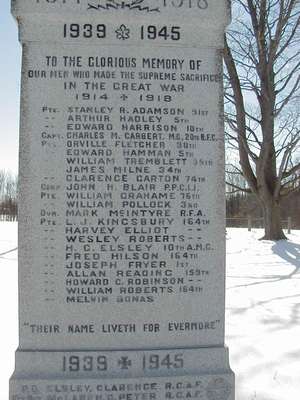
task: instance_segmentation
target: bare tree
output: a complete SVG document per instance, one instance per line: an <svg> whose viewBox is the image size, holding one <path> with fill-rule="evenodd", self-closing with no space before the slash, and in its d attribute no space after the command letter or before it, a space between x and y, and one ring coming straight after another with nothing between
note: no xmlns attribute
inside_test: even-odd
<svg viewBox="0 0 300 400"><path fill-rule="evenodd" d="M233 0L234 21L231 30L226 34L224 58L226 67L225 78L225 103L228 145L238 150L240 166L236 168L247 181L248 187L255 195L263 211L265 231L264 239L277 240L286 238L282 229L280 213L280 203L283 197L299 190L299 177L300 163L295 161L295 156L299 148L299 104L300 72L299 21L300 9L299 0Z"/></svg>
<svg viewBox="0 0 300 400"><path fill-rule="evenodd" d="M11 173L7 173L6 177L5 186L5 193L4 197L5 201L16 201L17 197L17 190L18 182L17 177L12 175Z"/></svg>
<svg viewBox="0 0 300 400"><path fill-rule="evenodd" d="M4 170L0 170L0 216L3 215L4 219L11 220L15 220L17 217L17 205L18 183L18 177L11 174L11 173Z"/></svg>
<svg viewBox="0 0 300 400"><path fill-rule="evenodd" d="M226 178L226 195L233 195L237 193L242 194L242 193L246 193L250 194L252 190L250 190L246 180L244 179L243 174L241 170L237 164L236 161L231 162L227 161L226 164L225 174Z"/></svg>
<svg viewBox="0 0 300 400"><path fill-rule="evenodd" d="M3 199L4 193L5 184L6 180L6 172L4 170L0 170L0 204Z"/></svg>

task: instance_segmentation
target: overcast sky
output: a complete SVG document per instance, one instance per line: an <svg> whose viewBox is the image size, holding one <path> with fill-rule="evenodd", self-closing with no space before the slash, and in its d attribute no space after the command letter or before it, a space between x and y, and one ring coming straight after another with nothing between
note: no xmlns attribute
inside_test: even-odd
<svg viewBox="0 0 300 400"><path fill-rule="evenodd" d="M21 50L18 40L17 31L17 26L13 18L10 13L10 0L0 0L0 118L0 170L3 169L9 170L14 173L17 173L18 159L18 146L19 106Z"/></svg>

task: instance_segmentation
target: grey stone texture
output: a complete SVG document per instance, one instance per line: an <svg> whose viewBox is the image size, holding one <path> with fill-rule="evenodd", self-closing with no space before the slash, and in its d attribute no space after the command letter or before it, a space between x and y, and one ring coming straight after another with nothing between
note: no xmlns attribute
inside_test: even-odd
<svg viewBox="0 0 300 400"><path fill-rule="evenodd" d="M16 367L10 386L10 400L131 400L192 398L207 400L234 400L234 377L229 367L227 350L224 346L225 278L224 155L222 64L223 33L230 20L229 2L217 0L182 1L18 0L12 2L12 11L19 24L20 40L23 46L20 142L19 289L20 293L20 344L16 354Z"/></svg>

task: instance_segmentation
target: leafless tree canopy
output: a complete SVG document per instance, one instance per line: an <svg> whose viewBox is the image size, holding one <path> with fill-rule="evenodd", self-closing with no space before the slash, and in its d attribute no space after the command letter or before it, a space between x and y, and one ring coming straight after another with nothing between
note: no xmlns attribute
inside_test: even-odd
<svg viewBox="0 0 300 400"><path fill-rule="evenodd" d="M262 207L265 221L265 239L277 239L284 238L280 222L279 204L282 198L299 189L300 178L299 173L300 165L298 157L300 136L299 131L300 58L299 25L300 5L299 0L233 0L233 24L225 38L225 101L228 147L238 150L240 167L235 166L237 172L241 173L248 183L247 192L250 188Z"/></svg>

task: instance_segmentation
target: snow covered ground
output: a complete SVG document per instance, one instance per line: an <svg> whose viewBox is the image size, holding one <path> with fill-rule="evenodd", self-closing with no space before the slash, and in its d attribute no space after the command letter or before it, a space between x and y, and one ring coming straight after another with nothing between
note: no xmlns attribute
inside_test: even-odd
<svg viewBox="0 0 300 400"><path fill-rule="evenodd" d="M226 341L230 350L231 366L236 374L236 400L299 400L300 394L300 231L295 231L288 236L289 240L277 242L257 241L263 231L255 230L250 233L245 229L227 229L227 310ZM17 346L17 223L0 222L0 263L2 282L0 294L1 329L0 334L1 359L0 368L0 400L8 400L8 381L14 367L14 352Z"/></svg>
<svg viewBox="0 0 300 400"><path fill-rule="evenodd" d="M1 273L0 306L0 352L1 356L0 361L0 400L8 400L8 380L14 368L14 352L18 345L18 322L17 309L18 303L17 290L18 286L17 277L17 223L9 222L0 222L0 269Z"/></svg>
<svg viewBox="0 0 300 400"><path fill-rule="evenodd" d="M289 240L276 242L260 241L255 240L262 236L262 231L257 230L250 233L245 229L228 229L227 240L227 297L226 302L227 310L226 341L230 351L231 365L236 375L237 400L300 400L300 230L288 235Z"/></svg>

